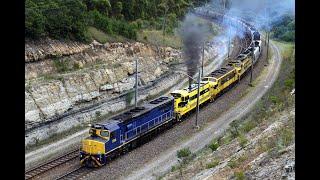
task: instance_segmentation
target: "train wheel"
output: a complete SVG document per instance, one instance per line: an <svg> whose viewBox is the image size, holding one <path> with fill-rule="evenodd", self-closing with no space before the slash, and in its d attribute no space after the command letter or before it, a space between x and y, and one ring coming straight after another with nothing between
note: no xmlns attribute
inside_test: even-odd
<svg viewBox="0 0 320 180"><path fill-rule="evenodd" d="M178 114L176 116L177 121L180 122L181 120L181 116L182 115Z"/></svg>
<svg viewBox="0 0 320 180"><path fill-rule="evenodd" d="M210 102L211 104L214 100L214 97L212 97L214 96L210 97Z"/></svg>

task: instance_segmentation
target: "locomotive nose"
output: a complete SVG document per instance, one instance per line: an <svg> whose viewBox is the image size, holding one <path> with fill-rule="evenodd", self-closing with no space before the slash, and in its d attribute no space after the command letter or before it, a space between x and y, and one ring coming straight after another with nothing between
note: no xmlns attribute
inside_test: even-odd
<svg viewBox="0 0 320 180"><path fill-rule="evenodd" d="M101 142L88 139L86 139L82 141L82 145L80 155L80 160L81 164L86 166L87 167L99 167L105 164L105 147L104 143Z"/></svg>

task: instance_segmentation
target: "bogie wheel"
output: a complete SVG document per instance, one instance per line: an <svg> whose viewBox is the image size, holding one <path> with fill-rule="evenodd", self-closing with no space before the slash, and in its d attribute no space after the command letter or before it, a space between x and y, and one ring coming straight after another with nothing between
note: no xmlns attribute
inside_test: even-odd
<svg viewBox="0 0 320 180"><path fill-rule="evenodd" d="M210 103L214 102L214 97L210 97Z"/></svg>
<svg viewBox="0 0 320 180"><path fill-rule="evenodd" d="M181 116L182 115L178 114L176 116L177 121L180 122L181 120Z"/></svg>

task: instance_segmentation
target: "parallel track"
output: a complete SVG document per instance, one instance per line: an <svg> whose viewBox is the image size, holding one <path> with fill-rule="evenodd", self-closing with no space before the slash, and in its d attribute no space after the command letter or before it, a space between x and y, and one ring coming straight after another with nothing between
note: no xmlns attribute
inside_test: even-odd
<svg viewBox="0 0 320 180"><path fill-rule="evenodd" d="M49 162L32 169L26 172L25 173L25 179L30 179L58 166L78 157L79 154L77 149L55 159ZM57 178L56 179L56 180L69 179L78 179L96 170L94 169L87 168L81 166ZM241 45L240 44L239 54L241 54L245 49L251 41L251 39L246 36L243 38L239 38L240 42ZM246 45L245 46L241 46L242 45Z"/></svg>
<svg viewBox="0 0 320 180"><path fill-rule="evenodd" d="M85 167L77 167L79 168L75 169L74 170L67 173L55 179L57 180L61 180L66 179L70 180L74 179L78 179L89 173L94 171L94 169L90 169Z"/></svg>
<svg viewBox="0 0 320 180"><path fill-rule="evenodd" d="M72 151L71 151L66 154L65 154L46 163L40 165L25 172L25 180L27 180L35 177L56 167L67 162L79 157L79 150L77 149Z"/></svg>

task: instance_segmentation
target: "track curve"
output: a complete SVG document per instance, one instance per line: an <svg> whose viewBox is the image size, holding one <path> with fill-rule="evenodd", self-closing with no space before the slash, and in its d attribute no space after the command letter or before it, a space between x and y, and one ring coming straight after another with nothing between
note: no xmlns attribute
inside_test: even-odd
<svg viewBox="0 0 320 180"><path fill-rule="evenodd" d="M170 169L174 165L178 163L176 155L177 150L181 149L185 147L189 147L192 152L196 151L202 148L212 140L212 138L216 137L224 131L232 121L243 116L251 110L256 103L267 91L273 84L277 78L280 70L282 59L279 48L275 44L270 41L270 46L274 53L273 59L272 57L267 68L268 73L264 75L260 81L249 94L242 98L242 100L238 102L230 109L222 115L213 123L208 126L200 132L194 136L189 139L189 140L161 153L161 155L154 159L150 161L152 163L145 164L143 167L127 176L126 179L154 179Z"/></svg>
<svg viewBox="0 0 320 180"><path fill-rule="evenodd" d="M261 98L268 88L272 85L278 74L280 67L281 62L281 58L279 50L276 46L271 43L271 46L274 52L275 52L274 57L270 64L268 68L268 75L264 78L267 78L254 89L255 95L250 94L243 99L248 99L244 102L242 101L237 103L235 107L223 115L218 119L211 125L200 132L190 139L187 143L181 144L177 147L170 149L170 152L161 153L171 155L165 157L161 156L153 161L154 163L146 165L146 166L131 174L126 178L139 179L145 179L154 176L154 174L158 174L171 167L171 163L176 163L176 159L175 154L177 149L180 149L188 145L192 151L192 145L196 146L193 148L200 148L209 142L203 140L205 136L211 140L213 136L211 136L206 133L216 134L216 130L221 128L222 129L228 126L228 125L234 118L245 114L254 104L257 100ZM82 176L91 171L83 170L85 168L78 168L73 171L66 174L58 179L76 179ZM277 71L277 73L273 73L271 68L275 68ZM234 108L242 110L241 112L232 112L238 110ZM224 117L229 119L220 120L220 119ZM247 107L242 109L238 107ZM199 137L203 138L199 141L199 139ZM269 85L264 85L269 82ZM202 144L199 146L199 142ZM72 176L76 175L75 178ZM77 174L80 174L79 177Z"/></svg>

